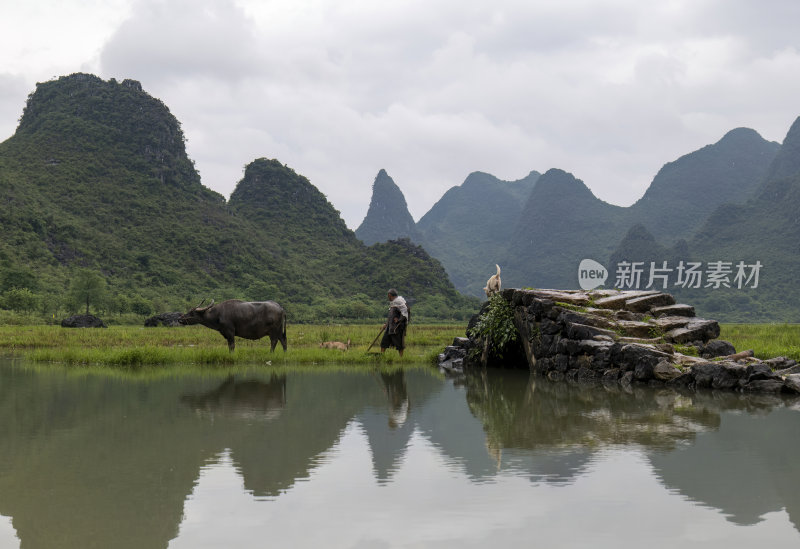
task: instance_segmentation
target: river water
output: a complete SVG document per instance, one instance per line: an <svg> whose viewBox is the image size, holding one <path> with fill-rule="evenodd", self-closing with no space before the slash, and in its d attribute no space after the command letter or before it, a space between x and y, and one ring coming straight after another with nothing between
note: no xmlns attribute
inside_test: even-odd
<svg viewBox="0 0 800 549"><path fill-rule="evenodd" d="M694 394L638 389L631 392L549 383L521 372L499 371L452 380L426 367L392 371L314 368L172 371L122 374L35 367L7 360L0 363L0 548L261 548L265 547L386 548L556 547L673 548L800 547L800 404L779 398L707 392Z"/></svg>

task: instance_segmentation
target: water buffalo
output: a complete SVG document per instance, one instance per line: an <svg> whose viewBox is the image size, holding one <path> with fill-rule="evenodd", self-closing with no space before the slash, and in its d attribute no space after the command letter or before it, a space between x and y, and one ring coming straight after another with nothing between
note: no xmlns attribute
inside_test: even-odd
<svg viewBox="0 0 800 549"><path fill-rule="evenodd" d="M201 324L209 328L216 330L226 338L230 352L235 350L235 336L253 340L269 335L271 343L271 351L274 351L276 344L280 341L285 352L287 347L286 330L286 315L284 309L274 301L254 302L246 302L238 300L228 300L215 305L213 299L211 304L205 307L199 305L180 317L179 323L185 325Z"/></svg>

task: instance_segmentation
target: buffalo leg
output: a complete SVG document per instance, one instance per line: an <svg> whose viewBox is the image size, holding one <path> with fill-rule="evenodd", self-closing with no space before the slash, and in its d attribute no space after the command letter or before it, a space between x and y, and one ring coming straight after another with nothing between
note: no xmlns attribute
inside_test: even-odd
<svg viewBox="0 0 800 549"><path fill-rule="evenodd" d="M276 347L276 346L279 341L282 345L284 352L286 351L287 347L286 340L282 336L278 336L276 337L270 336L270 340L271 346L270 351L273 352Z"/></svg>

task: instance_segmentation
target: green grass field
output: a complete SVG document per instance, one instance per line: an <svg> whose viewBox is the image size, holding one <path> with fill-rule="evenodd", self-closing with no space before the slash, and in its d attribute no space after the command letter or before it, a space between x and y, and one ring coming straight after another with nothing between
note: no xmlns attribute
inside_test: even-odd
<svg viewBox="0 0 800 549"><path fill-rule="evenodd" d="M105 329L68 329L57 326L0 326L0 353L21 356L34 362L70 365L102 365L124 367L188 364L217 365L252 364L407 364L418 363L431 364L438 353L456 337L464 335L465 327L450 325L419 325L411 324L407 333L407 347L402 359L393 348L380 355L379 340L368 353L367 349L380 331L380 325L289 325L287 329L288 349L285 354L279 343L274 353L269 352L269 338L253 341L237 338L235 353L229 353L226 341L219 333L202 326L170 328L148 328L132 326L116 326ZM348 341L352 344L347 352L319 348L322 341Z"/></svg>
<svg viewBox="0 0 800 549"><path fill-rule="evenodd" d="M135 326L116 326L106 329L67 329L56 326L0 326L0 353L23 357L34 362L68 365L94 365L120 367L187 365L278 365L294 364L319 365L432 364L439 352L456 337L464 336L465 327L461 325L409 325L405 355L400 359L396 350L390 349L383 355L378 354L379 341L367 354L366 349L379 333L380 325L291 325L287 328L288 350L285 354L279 344L274 353L269 352L269 338L253 341L237 338L236 351L231 354L223 337L213 330L200 326L173 328L147 328ZM723 324L720 338L731 341L738 351L753 349L756 357L764 359L782 355L800 361L800 324ZM346 341L351 339L351 347L347 352L319 348L321 341Z"/></svg>
<svg viewBox="0 0 800 549"><path fill-rule="evenodd" d="M800 361L800 324L722 324L720 339L730 341L738 351L753 349L757 358L766 359L778 356L785 356Z"/></svg>

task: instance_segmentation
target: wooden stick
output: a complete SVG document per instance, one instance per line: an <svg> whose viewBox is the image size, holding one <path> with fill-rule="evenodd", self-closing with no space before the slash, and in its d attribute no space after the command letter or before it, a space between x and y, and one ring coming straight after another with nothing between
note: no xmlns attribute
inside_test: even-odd
<svg viewBox="0 0 800 549"><path fill-rule="evenodd" d="M383 332L385 328L386 327L382 327L379 333L366 350L365 352L368 352L371 348L377 341Z"/></svg>

